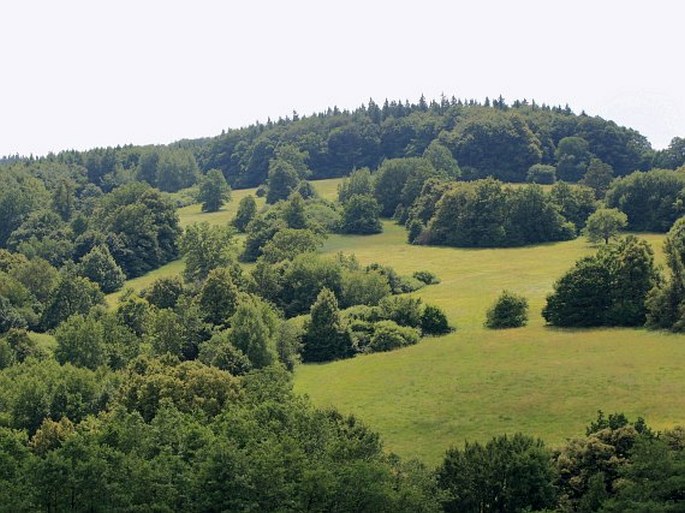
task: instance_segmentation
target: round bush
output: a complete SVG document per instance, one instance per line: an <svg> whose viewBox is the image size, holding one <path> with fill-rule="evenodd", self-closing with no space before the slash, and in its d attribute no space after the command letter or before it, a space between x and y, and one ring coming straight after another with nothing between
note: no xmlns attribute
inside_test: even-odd
<svg viewBox="0 0 685 513"><path fill-rule="evenodd" d="M485 325L488 328L495 329L512 328L524 326L528 320L528 303L525 297L504 290L493 306L488 310Z"/></svg>
<svg viewBox="0 0 685 513"><path fill-rule="evenodd" d="M402 347L415 344L419 341L420 335L416 329L409 327L403 327L392 321L380 321L374 324L374 332L370 340L367 351L376 352L388 351Z"/></svg>

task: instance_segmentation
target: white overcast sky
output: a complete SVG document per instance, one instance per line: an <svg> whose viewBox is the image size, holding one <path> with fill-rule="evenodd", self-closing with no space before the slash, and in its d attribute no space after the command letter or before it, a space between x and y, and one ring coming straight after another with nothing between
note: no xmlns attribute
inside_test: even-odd
<svg viewBox="0 0 685 513"><path fill-rule="evenodd" d="M525 98L553 104L569 104L575 111L602 116L639 130L658 148L666 146L673 136L685 136L685 69L683 29L684 9L677 0L623 1L604 0L544 1L356 1L251 1L7 0L0 3L0 154L25 154L123 144L169 143L175 140L219 134L223 128L238 127L292 113L309 114L334 105L352 109L372 97L380 104L385 98L417 100L423 92L429 100L443 94L465 98L505 97L508 101Z"/></svg>

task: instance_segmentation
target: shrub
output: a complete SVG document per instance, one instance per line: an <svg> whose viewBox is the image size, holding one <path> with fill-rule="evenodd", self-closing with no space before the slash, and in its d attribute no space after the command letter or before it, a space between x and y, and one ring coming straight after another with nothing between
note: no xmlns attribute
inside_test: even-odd
<svg viewBox="0 0 685 513"><path fill-rule="evenodd" d="M424 334L438 335L447 333L451 331L446 315L440 308L432 305L426 305L421 316L421 329Z"/></svg>
<svg viewBox="0 0 685 513"><path fill-rule="evenodd" d="M525 297L504 290L493 306L488 311L485 326L492 329L498 329L520 327L525 325L528 320L528 303Z"/></svg>
<svg viewBox="0 0 685 513"><path fill-rule="evenodd" d="M416 279L422 282L427 285L436 284L440 284L440 279L433 273L429 271L423 270L414 272L412 276Z"/></svg>
<svg viewBox="0 0 685 513"><path fill-rule="evenodd" d="M530 183L545 184L554 184L556 180L556 169L553 165L535 164L529 168L526 178L526 181Z"/></svg>
<svg viewBox="0 0 685 513"><path fill-rule="evenodd" d="M388 351L402 347L416 344L420 339L419 331L413 328L401 326L390 320L376 322L373 327L374 331L370 339L368 347L368 351L373 352L379 352Z"/></svg>
<svg viewBox="0 0 685 513"><path fill-rule="evenodd" d="M421 299L409 297L391 296L383 299L380 304L380 311L383 319L391 320L402 326L417 327L421 326L421 316L423 312L423 307Z"/></svg>

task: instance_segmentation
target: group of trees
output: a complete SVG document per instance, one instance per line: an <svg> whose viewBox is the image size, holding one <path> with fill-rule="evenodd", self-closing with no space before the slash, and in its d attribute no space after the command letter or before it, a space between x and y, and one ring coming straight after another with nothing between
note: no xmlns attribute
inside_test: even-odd
<svg viewBox="0 0 685 513"><path fill-rule="evenodd" d="M576 216L569 212L569 219L564 216L566 204L571 204L568 208L586 212L594 209L594 198L580 186L558 185L548 194L539 185L528 185L517 187L506 186L493 179L446 184L427 181L419 196L410 209L407 221L410 242L421 244L433 244L464 247L486 247L513 246L571 239L576 236Z"/></svg>

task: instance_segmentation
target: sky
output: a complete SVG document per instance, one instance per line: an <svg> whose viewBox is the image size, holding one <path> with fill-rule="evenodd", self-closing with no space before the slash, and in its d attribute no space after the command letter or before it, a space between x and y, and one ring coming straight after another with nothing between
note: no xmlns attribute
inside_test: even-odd
<svg viewBox="0 0 685 513"><path fill-rule="evenodd" d="M182 139L217 135L223 130L293 113L310 114L331 107L354 108L372 98L379 104L386 98L417 101L421 94L436 99L441 95L480 99L502 95L508 102L525 98L548 104L569 104L574 111L602 116L642 132L656 149L666 147L673 136L685 137L685 71L681 25L685 9L677 1L551 0L419 1L258 1L52 0L19 0L0 3L0 154L41 155L62 150L133 144L160 144Z"/></svg>

